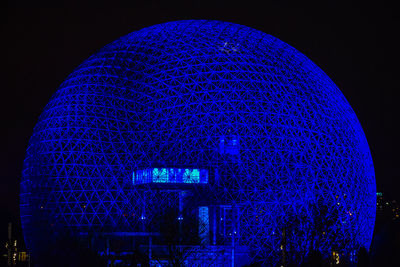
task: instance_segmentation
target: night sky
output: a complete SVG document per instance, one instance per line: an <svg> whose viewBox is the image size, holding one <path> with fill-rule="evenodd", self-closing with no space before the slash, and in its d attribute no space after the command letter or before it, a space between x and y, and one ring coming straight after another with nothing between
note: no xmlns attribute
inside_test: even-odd
<svg viewBox="0 0 400 267"><path fill-rule="evenodd" d="M400 201L400 145L398 127L400 111L399 94L400 72L399 63L400 56L399 25L395 19L396 10L393 4L373 3L345 1L341 5L332 0L315 5L302 2L293 4L288 1L272 1L264 5L250 1L202 1L159 2L155 1L142 1L147 4L114 4L110 7L101 1L75 6L70 1L55 8L41 8L19 7L34 2L35 6L46 5L36 1L17 1L19 6L12 4L1 12L1 33L0 37L2 49L1 80L1 119L0 218L0 242L6 238L8 221L19 224L19 185L23 161L29 138L41 112L62 81L83 61L105 45L126 34L151 25L181 19L216 19L242 24L271 34L299 50L320 67L339 87L358 116L368 141L374 162L378 191L383 191L388 197Z"/></svg>

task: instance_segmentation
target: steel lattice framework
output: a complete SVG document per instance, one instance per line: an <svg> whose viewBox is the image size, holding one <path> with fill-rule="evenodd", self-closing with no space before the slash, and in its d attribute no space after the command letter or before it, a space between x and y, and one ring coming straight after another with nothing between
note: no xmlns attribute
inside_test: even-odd
<svg viewBox="0 0 400 267"><path fill-rule="evenodd" d="M132 174L135 170L163 166L207 169L214 177L208 192L209 203L233 205L238 208L238 223L241 229L236 243L250 248L249 254L253 259L273 263L278 261L281 254L280 246L284 243L289 251L294 249L307 251L313 247L329 253L333 250L349 253L361 246L370 247L375 217L375 182L373 165L366 139L354 112L340 91L324 72L298 51L268 34L240 25L216 21L179 21L157 25L134 32L106 46L79 66L58 89L44 110L35 128L27 150L21 186L21 218L28 247L34 249L44 230L60 226L76 231L136 231L145 224L148 229L157 229L157 210L174 205L177 197L132 185Z"/></svg>

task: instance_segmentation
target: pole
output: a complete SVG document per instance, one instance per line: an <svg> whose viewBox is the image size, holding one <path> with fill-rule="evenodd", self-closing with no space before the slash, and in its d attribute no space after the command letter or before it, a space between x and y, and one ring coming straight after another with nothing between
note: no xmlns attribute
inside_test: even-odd
<svg viewBox="0 0 400 267"><path fill-rule="evenodd" d="M110 249L109 246L110 248L109 239L107 236L106 243L106 253L107 263L107 267L111 266L110 265L109 252Z"/></svg>
<svg viewBox="0 0 400 267"><path fill-rule="evenodd" d="M283 267L286 267L287 263L286 262L287 251L286 244L286 228L287 227L283 228L282 235L283 239L282 244L282 261Z"/></svg>
<svg viewBox="0 0 400 267"><path fill-rule="evenodd" d="M7 263L8 266L12 266L12 256L13 252L12 250L13 246L12 239L12 224L13 223L9 222L8 227L8 235L7 252L8 252L7 255L8 256Z"/></svg>
<svg viewBox="0 0 400 267"><path fill-rule="evenodd" d="M214 206L213 209L213 217L212 215L213 219L213 244L215 247L216 243L216 234L217 228L216 215L217 217L216 210L216 206Z"/></svg>
<svg viewBox="0 0 400 267"><path fill-rule="evenodd" d="M149 236L149 264L151 267L152 253L152 236Z"/></svg>
<svg viewBox="0 0 400 267"><path fill-rule="evenodd" d="M235 253L234 249L235 243L234 233L232 233L232 259L231 259L232 261L231 266L234 267L235 263Z"/></svg>

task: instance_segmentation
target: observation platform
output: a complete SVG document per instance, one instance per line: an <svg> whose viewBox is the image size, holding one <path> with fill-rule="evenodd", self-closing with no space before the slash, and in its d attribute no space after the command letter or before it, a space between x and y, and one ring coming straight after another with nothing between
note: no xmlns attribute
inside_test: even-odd
<svg viewBox="0 0 400 267"><path fill-rule="evenodd" d="M142 187L149 186L158 188L165 188L178 189L189 188L195 185L207 185L209 181L209 174L208 170L204 169L188 168L171 168L150 168L140 169L133 172L132 177L132 181L134 186Z"/></svg>

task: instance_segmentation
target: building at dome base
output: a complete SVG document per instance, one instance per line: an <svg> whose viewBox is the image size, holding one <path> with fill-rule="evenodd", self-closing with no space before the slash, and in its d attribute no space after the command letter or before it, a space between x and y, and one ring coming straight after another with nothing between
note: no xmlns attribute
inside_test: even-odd
<svg viewBox="0 0 400 267"><path fill-rule="evenodd" d="M21 217L26 243L33 254L39 255L45 244L53 244L62 232L89 243L99 255L140 255L148 263L171 261L175 257L188 265L209 263L224 266L239 266L251 263L274 265L282 261L302 262L311 250L319 250L325 255L339 254L351 259L360 246L369 248L375 220L375 180L372 160L366 139L354 112L340 91L324 72L298 51L272 36L241 25L216 21L178 21L153 26L131 33L108 45L81 64L58 89L40 116L27 150L21 185Z"/></svg>

